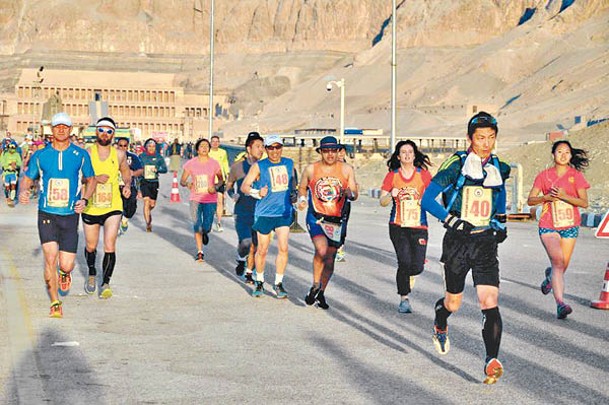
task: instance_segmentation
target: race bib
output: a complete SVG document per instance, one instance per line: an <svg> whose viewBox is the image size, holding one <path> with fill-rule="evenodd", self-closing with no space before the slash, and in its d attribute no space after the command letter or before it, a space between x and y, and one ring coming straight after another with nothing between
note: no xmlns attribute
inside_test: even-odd
<svg viewBox="0 0 609 405"><path fill-rule="evenodd" d="M144 179L148 180L155 179L156 177L156 172L155 170L156 166L154 165L145 165L144 168Z"/></svg>
<svg viewBox="0 0 609 405"><path fill-rule="evenodd" d="M112 183L97 183L96 188L95 193L94 193L92 202L94 207L101 208L108 208L112 206Z"/></svg>
<svg viewBox="0 0 609 405"><path fill-rule="evenodd" d="M399 213L400 213L398 221L401 227L417 227L421 225L420 221L421 213L421 208L418 200L406 199L399 202Z"/></svg>
<svg viewBox="0 0 609 405"><path fill-rule="evenodd" d="M279 192L288 190L289 186L289 178L286 166L274 166L269 168L271 180L271 191L275 192Z"/></svg>
<svg viewBox="0 0 609 405"><path fill-rule="evenodd" d="M47 203L49 207L62 208L68 207L69 201L69 191L70 183L68 179L61 179L51 178L48 184Z"/></svg>
<svg viewBox="0 0 609 405"><path fill-rule="evenodd" d="M195 178L195 192L199 194L207 194L209 193L208 188L208 176L206 175L197 175Z"/></svg>
<svg viewBox="0 0 609 405"><path fill-rule="evenodd" d="M463 188L461 214L461 219L465 220L477 227L489 226L492 207L492 190L488 188L484 188L480 186L467 186Z"/></svg>
<svg viewBox="0 0 609 405"><path fill-rule="evenodd" d="M340 244L341 240L342 228L342 224L340 224L329 222L321 221L320 225L325 235L331 240Z"/></svg>
<svg viewBox="0 0 609 405"><path fill-rule="evenodd" d="M555 228L560 228L571 227L575 226L575 214L574 209L572 205L560 200L552 202L552 212L553 224Z"/></svg>

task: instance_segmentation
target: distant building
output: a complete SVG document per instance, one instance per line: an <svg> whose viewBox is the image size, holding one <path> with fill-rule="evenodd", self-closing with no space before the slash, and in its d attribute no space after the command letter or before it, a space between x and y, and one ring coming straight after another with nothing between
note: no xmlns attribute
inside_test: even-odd
<svg viewBox="0 0 609 405"><path fill-rule="evenodd" d="M481 111L484 111L496 117L499 110L498 105L492 104L487 104L478 103L474 104L467 104L466 115L467 119L471 118L474 115Z"/></svg>
<svg viewBox="0 0 609 405"><path fill-rule="evenodd" d="M63 110L71 116L75 127L81 126L86 127L93 122L89 112L89 103L102 100L108 104L108 114L114 118L119 126L139 129L143 138L161 134L169 139L177 137L183 140L193 140L202 136L207 137L209 113L209 95L200 93L185 93L184 88L175 84L175 74L160 73L57 70L44 69L42 82L38 69L23 69L15 88L14 94L1 94L0 99L7 101L4 114L8 117L7 130L16 133L26 133L29 127L38 130L42 116L43 105L52 97L60 97L63 105ZM227 111L227 94L214 94L214 119L226 116L217 112Z"/></svg>

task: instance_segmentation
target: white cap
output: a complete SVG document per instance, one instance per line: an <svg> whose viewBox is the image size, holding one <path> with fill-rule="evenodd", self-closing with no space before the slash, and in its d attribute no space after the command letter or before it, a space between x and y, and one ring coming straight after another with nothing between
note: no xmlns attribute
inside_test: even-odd
<svg viewBox="0 0 609 405"><path fill-rule="evenodd" d="M278 135L270 135L266 137L264 141L264 146L270 146L276 143L283 145L283 141L281 137Z"/></svg>
<svg viewBox="0 0 609 405"><path fill-rule="evenodd" d="M64 112L61 112L56 114L52 117L51 124L52 127L59 125L65 125L69 127L72 127L72 121L69 115Z"/></svg>

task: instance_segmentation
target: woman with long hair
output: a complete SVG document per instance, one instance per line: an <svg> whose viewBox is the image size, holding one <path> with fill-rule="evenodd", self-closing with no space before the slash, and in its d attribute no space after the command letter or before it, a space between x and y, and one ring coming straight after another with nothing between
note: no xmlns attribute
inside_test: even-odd
<svg viewBox="0 0 609 405"><path fill-rule="evenodd" d="M565 319L572 311L572 307L564 302L563 297L565 286L564 274L568 267L575 245L578 234L581 219L578 207L586 208L588 204L587 189L591 187L581 172L590 164L585 150L573 148L567 140L559 140L553 144L551 149L554 166L543 171L537 175L528 197L528 205L543 204L539 222L539 233L541 241L552 264L545 271L545 278L541 284L541 291L545 296L552 290L556 302L558 319Z"/></svg>
<svg viewBox="0 0 609 405"><path fill-rule="evenodd" d="M401 298L398 308L399 313L412 313L412 308L408 298L414 283L414 277L423 271L426 254L428 236L426 214L421 208L420 201L424 192L431 180L431 175L427 169L431 164L428 156L422 153L411 139L397 142L394 152L387 163L389 171L384 180L381 189L380 205L384 207L392 203L392 207L389 219L389 234L395 250L398 262L396 278L398 293Z"/></svg>

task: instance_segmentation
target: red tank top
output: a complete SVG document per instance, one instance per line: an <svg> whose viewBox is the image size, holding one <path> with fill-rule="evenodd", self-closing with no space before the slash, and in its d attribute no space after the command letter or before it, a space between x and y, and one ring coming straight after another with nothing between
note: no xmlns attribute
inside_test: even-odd
<svg viewBox="0 0 609 405"><path fill-rule="evenodd" d="M343 191L348 187L348 181L343 172L343 162L337 162L329 173L321 170L323 166L322 162L317 162L313 164L313 176L308 185L310 196L310 204L315 212L324 216L341 217L346 198Z"/></svg>

